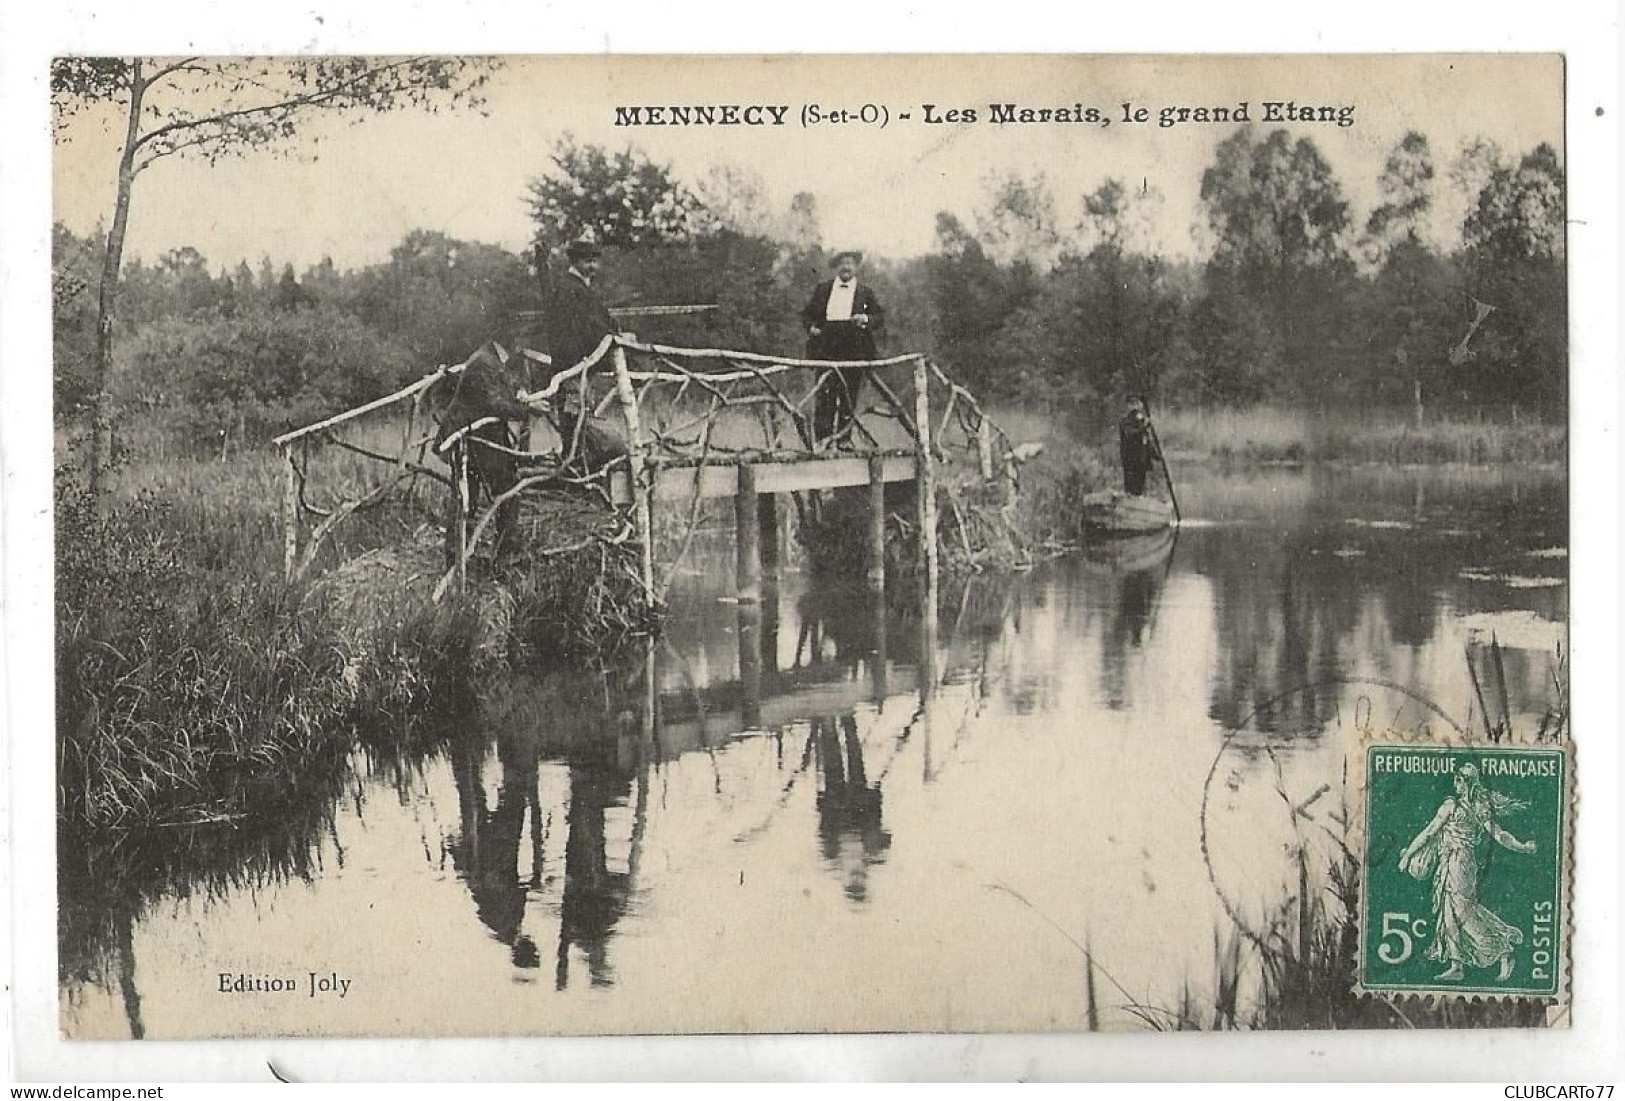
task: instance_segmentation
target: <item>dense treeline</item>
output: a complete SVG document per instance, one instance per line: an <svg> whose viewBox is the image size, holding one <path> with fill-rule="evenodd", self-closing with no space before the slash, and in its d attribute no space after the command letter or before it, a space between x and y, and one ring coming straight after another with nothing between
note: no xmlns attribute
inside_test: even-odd
<svg viewBox="0 0 1625 1101"><path fill-rule="evenodd" d="M1093 409L1135 390L1164 405L1409 406L1420 396L1430 410L1560 412L1567 395L1562 165L1547 145L1513 158L1482 140L1461 149L1442 173L1425 136L1411 132L1394 148L1378 181L1381 202L1361 220L1311 139L1245 127L1220 143L1200 182L1199 247L1170 256L1162 244L1176 218L1156 190L1111 179L1069 204L1040 176L991 179L984 207L970 219L939 213L934 253L902 262L873 259L866 274L890 309L889 350L927 349L967 381L993 397L1059 411ZM222 432L244 443L377 395L494 338L522 339L542 300L536 258L556 274L558 246L586 231L609 247L599 286L611 305L715 303L708 314L627 322L642 335L670 341L798 354L803 338L795 316L808 290L824 273L825 247L814 197L800 194L785 212L772 211L750 174L724 167L691 184L632 150L616 153L563 140L528 195L537 249L531 257L422 230L408 235L382 264L341 272L328 260L300 272L269 258L217 272L191 247L123 265L115 394L121 419L145 419L211 447ZM55 240L57 418L72 421L90 400L101 245L57 226Z"/></svg>

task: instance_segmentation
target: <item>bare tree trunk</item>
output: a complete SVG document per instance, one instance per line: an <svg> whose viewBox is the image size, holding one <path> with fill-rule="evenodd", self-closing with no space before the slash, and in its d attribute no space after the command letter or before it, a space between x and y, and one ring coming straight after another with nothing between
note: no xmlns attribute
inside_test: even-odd
<svg viewBox="0 0 1625 1101"><path fill-rule="evenodd" d="M126 140L120 156L116 202L113 222L107 238L98 304L97 339L93 373L94 381L92 428L87 474L89 490L94 501L100 497L106 469L112 457L111 367L113 340L112 331L133 180L136 172L134 160L145 87L140 58L133 62Z"/></svg>

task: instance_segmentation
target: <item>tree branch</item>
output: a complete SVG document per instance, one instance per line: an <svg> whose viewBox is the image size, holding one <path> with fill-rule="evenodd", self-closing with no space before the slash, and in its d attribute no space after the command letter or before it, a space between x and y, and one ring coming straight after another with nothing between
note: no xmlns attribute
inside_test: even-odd
<svg viewBox="0 0 1625 1101"><path fill-rule="evenodd" d="M184 58L177 62L162 68L153 73L145 82L149 88L159 81L176 72L194 68L194 63L201 59L197 56ZM196 71L207 73L206 69L197 68Z"/></svg>
<svg viewBox="0 0 1625 1101"><path fill-rule="evenodd" d="M139 137L134 147L142 147L168 134L211 126L225 126L257 115L263 116L281 112L291 112L300 108L325 106L368 81L429 58L413 57L398 60L385 65L366 69L333 86L289 97L273 103L241 108L199 118L178 120L159 127ZM403 84L390 91L405 90L408 86ZM203 142L187 143L194 146Z"/></svg>

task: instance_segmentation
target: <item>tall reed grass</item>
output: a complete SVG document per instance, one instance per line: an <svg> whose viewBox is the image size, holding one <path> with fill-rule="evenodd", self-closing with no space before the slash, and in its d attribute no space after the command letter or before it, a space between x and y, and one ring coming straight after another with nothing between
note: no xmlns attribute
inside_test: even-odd
<svg viewBox="0 0 1625 1101"><path fill-rule="evenodd" d="M333 570L319 582L287 585L281 576L280 472L275 455L254 453L223 461L216 458L125 463L101 502L93 501L69 468L58 469L56 502L58 759L59 803L66 826L91 830L238 818L311 771L335 766L359 739L389 742L467 702L478 678L517 656L555 658L618 642L646 625L646 605L625 595L637 586L621 560L631 551L552 556L435 603L429 592L443 565L434 509L420 500L352 517L323 563L379 556L380 568L360 577ZM325 486L354 488L377 475L364 459L336 453ZM426 563L408 561L414 546Z"/></svg>
<svg viewBox="0 0 1625 1101"><path fill-rule="evenodd" d="M1367 463L1456 464L1560 463L1566 459L1567 437L1565 424L1537 419L1489 419L1451 415L1426 418L1419 427L1408 410L1374 408L1339 413L1266 406L1242 408L1166 410L1155 417L1166 450L1201 455L1225 461L1256 462L1338 461Z"/></svg>

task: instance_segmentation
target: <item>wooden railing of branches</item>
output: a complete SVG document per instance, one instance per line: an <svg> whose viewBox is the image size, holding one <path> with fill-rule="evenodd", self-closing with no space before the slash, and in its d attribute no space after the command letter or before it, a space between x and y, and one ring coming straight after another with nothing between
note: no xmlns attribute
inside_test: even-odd
<svg viewBox="0 0 1625 1101"><path fill-rule="evenodd" d="M658 600L690 547L705 497L735 496L741 537L755 547L755 495L869 482L876 503L881 482L906 478L920 482L916 515L923 568L929 581L936 577L935 471L941 464L964 464L984 480L1015 479L1011 441L990 419L976 398L922 353L842 363L646 343L618 335L606 337L586 359L553 375L546 387L516 396L558 430L559 445L543 452L503 446L478 432L495 418L469 424L446 436L432 452L449 467L449 475L427 464L436 434L424 415L437 386L464 370L483 369L477 358L433 373L394 394L276 439L284 463L284 569L291 580L309 568L321 544L346 517L420 477L444 482L453 496L459 536L455 561L435 587L436 598L466 578L471 552L505 503L521 494L553 485L597 498L622 518L616 541L636 540L639 578L650 598ZM326 441L394 468L383 482L361 496L323 511L304 495L312 447ZM481 446L511 455L521 475L515 485L480 509L473 498L469 457ZM856 414L828 439L813 438L821 388L844 385L834 367L860 368L863 381L853 402ZM395 455L366 449L344 439L340 430L354 421L405 406L410 411ZM686 523L677 554L661 577L654 561L653 512L655 499L685 501ZM741 548L740 597L752 597L754 566ZM317 518L308 538L301 537L306 514Z"/></svg>

